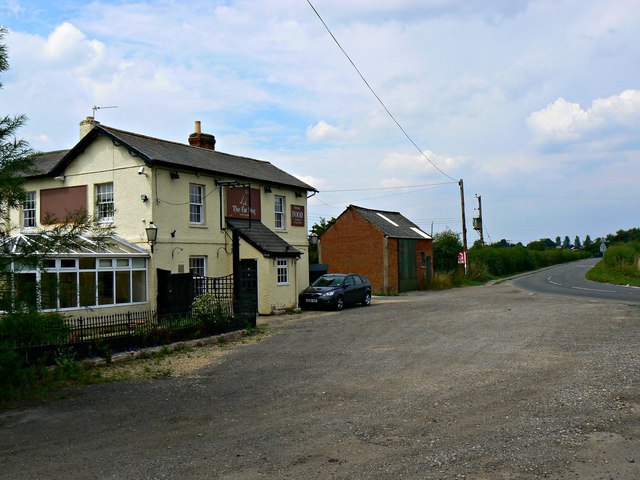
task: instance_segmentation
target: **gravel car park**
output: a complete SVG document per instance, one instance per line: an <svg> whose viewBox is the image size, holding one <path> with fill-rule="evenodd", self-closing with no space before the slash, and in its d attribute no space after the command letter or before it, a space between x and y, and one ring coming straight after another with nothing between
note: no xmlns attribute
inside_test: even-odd
<svg viewBox="0 0 640 480"><path fill-rule="evenodd" d="M0 412L0 478L16 480L47 479L261 479L464 479L555 480L640 479L640 306L534 294L503 283L497 285L379 298L368 309L354 308L340 312L316 311L258 319L268 330L262 337L163 356L156 378L97 384L75 389L41 404ZM149 369L161 360L150 359Z"/></svg>

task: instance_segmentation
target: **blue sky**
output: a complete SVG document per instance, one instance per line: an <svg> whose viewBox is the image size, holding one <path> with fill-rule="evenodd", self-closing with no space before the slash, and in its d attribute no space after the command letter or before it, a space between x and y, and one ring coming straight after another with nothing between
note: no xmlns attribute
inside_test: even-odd
<svg viewBox="0 0 640 480"><path fill-rule="evenodd" d="M477 195L481 194L486 240L530 241L545 237L595 237L640 225L640 11L637 0L499 0L479 2L468 0L352 0L319 0L311 1L372 87L417 145L445 174L433 167L411 144L360 79L305 0L87 2L0 0L0 24L7 26L11 70L2 75L1 114L25 113L30 119L20 135L41 151L69 148L78 140L78 124L96 106L119 106L96 111L97 120L107 125L184 143L199 119L205 132L215 134L219 151L268 160L321 190L309 203L310 222L339 215L348 204L400 212L428 231L461 230L458 179L464 179L469 244L479 237L470 227Z"/></svg>

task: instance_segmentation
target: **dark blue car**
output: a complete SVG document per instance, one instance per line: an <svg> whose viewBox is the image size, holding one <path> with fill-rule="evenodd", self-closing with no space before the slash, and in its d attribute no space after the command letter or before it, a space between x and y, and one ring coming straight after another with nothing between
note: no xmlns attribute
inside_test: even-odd
<svg viewBox="0 0 640 480"><path fill-rule="evenodd" d="M299 306L302 308L314 308L329 307L338 310L342 310L345 305L360 304L367 306L371 304L371 285L368 279L358 274L336 274L324 274L316 280L308 287L299 294Z"/></svg>

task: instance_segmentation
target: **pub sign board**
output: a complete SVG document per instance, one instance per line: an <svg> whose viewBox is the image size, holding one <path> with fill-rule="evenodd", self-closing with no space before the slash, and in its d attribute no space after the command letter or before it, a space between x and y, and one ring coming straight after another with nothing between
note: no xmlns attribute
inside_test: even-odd
<svg viewBox="0 0 640 480"><path fill-rule="evenodd" d="M260 189L251 189L243 187L238 187L232 188L226 187L226 200L227 210L226 214L228 218L233 218L250 220L261 220ZM249 216L249 210L251 210L251 216Z"/></svg>
<svg viewBox="0 0 640 480"><path fill-rule="evenodd" d="M291 226L298 226L305 227L305 217L304 206L300 205L295 205L291 204Z"/></svg>

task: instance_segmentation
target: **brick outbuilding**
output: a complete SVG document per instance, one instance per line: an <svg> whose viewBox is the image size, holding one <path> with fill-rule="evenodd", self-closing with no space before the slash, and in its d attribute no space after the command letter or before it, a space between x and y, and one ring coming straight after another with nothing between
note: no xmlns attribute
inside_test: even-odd
<svg viewBox="0 0 640 480"><path fill-rule="evenodd" d="M350 205L322 235L319 240L320 262L327 264L329 273L358 273L364 275L371 281L374 294L389 294L426 288L431 278L433 270L432 262L433 252L431 236L398 212L376 210Z"/></svg>

